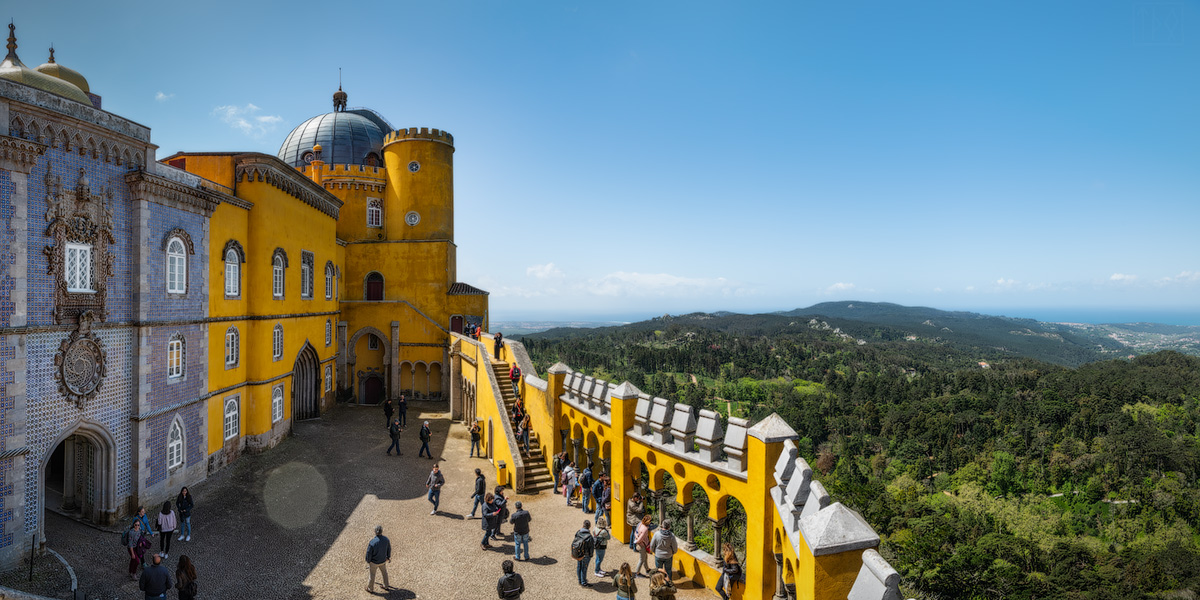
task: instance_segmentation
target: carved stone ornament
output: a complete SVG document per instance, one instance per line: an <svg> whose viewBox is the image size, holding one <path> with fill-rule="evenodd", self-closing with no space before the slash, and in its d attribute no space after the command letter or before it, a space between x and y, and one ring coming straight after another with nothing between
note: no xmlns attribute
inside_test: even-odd
<svg viewBox="0 0 1200 600"><path fill-rule="evenodd" d="M61 394L82 409L86 401L92 399L99 393L106 375L106 355L100 341L91 331L91 324L96 319L92 311L86 311L78 317L79 327L62 341L59 351L55 357L55 369L54 374Z"/></svg>
<svg viewBox="0 0 1200 600"><path fill-rule="evenodd" d="M52 166L48 166L45 178L47 209L44 217L48 223L46 235L52 239L52 244L43 248L48 260L48 273L52 275L55 323L74 323L84 312L92 312L96 320L105 321L107 316L106 306L107 284L114 271L114 257L108 249L113 242L113 196L111 188L100 188L93 194L85 170L81 168L75 189L63 193L60 177L52 174ZM82 244L90 247L86 276L79 278L87 282L87 290L69 290L67 268L81 268L77 265L66 265L67 243Z"/></svg>

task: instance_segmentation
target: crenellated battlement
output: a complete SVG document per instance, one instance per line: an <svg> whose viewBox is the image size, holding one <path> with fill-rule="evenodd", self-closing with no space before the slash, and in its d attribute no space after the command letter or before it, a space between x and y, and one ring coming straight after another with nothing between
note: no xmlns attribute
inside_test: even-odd
<svg viewBox="0 0 1200 600"><path fill-rule="evenodd" d="M386 135L384 141L385 146L393 143L414 140L423 140L444 143L452 147L454 146L453 137L450 133L435 128L431 129L426 127L413 127L405 129L398 129Z"/></svg>
<svg viewBox="0 0 1200 600"><path fill-rule="evenodd" d="M323 178L334 177L349 177L382 180L386 179L386 167L374 167L356 164L334 164L322 163L319 168ZM310 164L297 168L312 179L314 166Z"/></svg>

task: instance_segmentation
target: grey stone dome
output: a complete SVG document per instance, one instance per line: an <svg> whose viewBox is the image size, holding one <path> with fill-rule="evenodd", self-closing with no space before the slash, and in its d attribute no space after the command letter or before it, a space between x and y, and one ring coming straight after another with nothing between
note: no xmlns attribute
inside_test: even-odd
<svg viewBox="0 0 1200 600"><path fill-rule="evenodd" d="M370 165L373 159L375 166L383 166L381 151L385 134L391 127L377 114L365 108L327 113L310 118L293 129L283 142L277 156L291 166L300 167L311 161L311 154L306 160L306 156L318 143L322 148L320 159L329 164Z"/></svg>

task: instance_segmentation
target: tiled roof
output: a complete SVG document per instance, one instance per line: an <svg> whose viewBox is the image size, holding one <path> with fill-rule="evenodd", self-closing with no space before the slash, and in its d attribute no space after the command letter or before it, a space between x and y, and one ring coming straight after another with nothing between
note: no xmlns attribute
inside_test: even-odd
<svg viewBox="0 0 1200 600"><path fill-rule="evenodd" d="M465 283L459 282L455 282L449 287L448 295L487 295L490 293Z"/></svg>

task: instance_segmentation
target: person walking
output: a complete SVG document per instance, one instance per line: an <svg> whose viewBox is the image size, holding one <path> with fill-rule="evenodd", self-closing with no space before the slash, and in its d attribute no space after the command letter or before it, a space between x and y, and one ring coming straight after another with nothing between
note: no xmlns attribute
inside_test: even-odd
<svg viewBox="0 0 1200 600"><path fill-rule="evenodd" d="M494 343L494 357L496 361L500 360L500 352L503 345L503 335L501 332L497 332L493 337Z"/></svg>
<svg viewBox="0 0 1200 600"><path fill-rule="evenodd" d="M565 465L565 459L566 455L565 451L558 454L554 455L552 466L554 481L554 494L560 494L560 479L561 473Z"/></svg>
<svg viewBox="0 0 1200 600"><path fill-rule="evenodd" d="M607 516L607 512L610 508L611 496L611 485L609 476L604 474L592 485L592 495L596 505L596 510L594 516L596 520Z"/></svg>
<svg viewBox="0 0 1200 600"><path fill-rule="evenodd" d="M626 522L630 530L629 546L631 550L636 550L635 540L636 536L636 530L641 523L642 519L645 514L645 506L640 493L635 492L627 503L626 512Z"/></svg>
<svg viewBox="0 0 1200 600"><path fill-rule="evenodd" d="M387 397L383 404L383 411L385 415L385 428L389 428L393 420L393 416L395 407L391 399Z"/></svg>
<svg viewBox="0 0 1200 600"><path fill-rule="evenodd" d="M563 484L563 493L566 499L566 505L570 506L577 482L577 473L573 462L568 462L567 466L563 469L563 474L562 478Z"/></svg>
<svg viewBox="0 0 1200 600"><path fill-rule="evenodd" d="M671 519L667 518L661 522L650 544L650 549L654 554L657 569L663 570L669 579L673 579L672 572L674 554L678 548L678 540L670 530Z"/></svg>
<svg viewBox="0 0 1200 600"><path fill-rule="evenodd" d="M602 570L601 566L605 555L608 541L611 537L606 519L602 517L595 520L595 528L593 532L593 537L595 541L595 561L594 574L598 577L605 577L606 573Z"/></svg>
<svg viewBox="0 0 1200 600"><path fill-rule="evenodd" d="M496 540L501 540L502 536L501 531L501 526L510 517L510 512L507 506L507 499L505 495L503 486L495 486L494 497L494 504L500 511L498 517L493 524L492 538Z"/></svg>
<svg viewBox="0 0 1200 600"><path fill-rule="evenodd" d="M469 457L474 457L477 455L482 458L480 443L481 435L481 427L477 420L472 425L470 429L471 445Z"/></svg>
<svg viewBox="0 0 1200 600"><path fill-rule="evenodd" d="M368 564L370 573L366 591L373 594L377 569L382 573L382 586L384 590L391 590L388 577L387 565L390 561L391 553L390 540L383 533L382 525L375 525L375 535L369 542L366 552L365 559Z"/></svg>
<svg viewBox="0 0 1200 600"><path fill-rule="evenodd" d="M485 496L481 524L484 533L481 543L481 548L488 549L491 547L489 543L493 526L493 521L499 518L500 510L495 504L494 499L494 495L489 491Z"/></svg>
<svg viewBox="0 0 1200 600"><path fill-rule="evenodd" d="M470 498L474 501L469 518L475 518L475 512L483 504L486 491L486 479L478 467L475 470L476 480L475 478L474 492Z"/></svg>
<svg viewBox="0 0 1200 600"><path fill-rule="evenodd" d="M429 448L428 444L432 436L428 421L425 421L419 433L419 437L422 444L418 456L426 456L431 459L433 458Z"/></svg>
<svg viewBox="0 0 1200 600"><path fill-rule="evenodd" d="M389 426L389 435L391 439L391 443L388 448L386 453L390 455L393 448L396 450L396 456L402 455L399 443L400 435L402 429L398 418L395 418Z"/></svg>
<svg viewBox="0 0 1200 600"><path fill-rule="evenodd" d="M530 438L532 424L530 415L526 413L520 424L521 437L521 441L523 445L525 454L527 455L531 454L529 438Z"/></svg>
<svg viewBox="0 0 1200 600"><path fill-rule="evenodd" d="M613 574L613 586L616 588L618 600L635 600L635 596L637 591L636 578L628 562L623 562L618 570Z"/></svg>
<svg viewBox="0 0 1200 600"><path fill-rule="evenodd" d="M144 569L139 580L139 589L144 592L144 599L149 600L156 600L165 599L167 591L173 587L169 570L162 564L163 556L155 553L150 564Z"/></svg>
<svg viewBox="0 0 1200 600"><path fill-rule="evenodd" d="M408 404L404 395L401 394L396 404L400 424L403 428L407 426L407 414Z"/></svg>
<svg viewBox="0 0 1200 600"><path fill-rule="evenodd" d="M428 489L427 498L433 506L433 510L431 510L430 515L434 515L437 513L440 500L440 495L441 489L445 482L444 477L435 463L425 485Z"/></svg>
<svg viewBox="0 0 1200 600"><path fill-rule="evenodd" d="M498 598L506 600L519 600L524 590L524 585L522 577L514 572L514 565L512 561L508 560L504 560L501 565L503 574L498 581L497 586Z"/></svg>
<svg viewBox="0 0 1200 600"><path fill-rule="evenodd" d="M530 522L532 518L529 512L523 509L521 501L515 503L516 512L512 514L509 520L513 527L514 547L514 559L519 561L521 560L522 548L524 548L524 560L529 561Z"/></svg>
<svg viewBox="0 0 1200 600"><path fill-rule="evenodd" d="M191 513L194 507L194 499L188 487L184 486L181 489L176 499L176 507L178 510L180 522L180 528L179 541L191 541L192 536L191 517Z"/></svg>
<svg viewBox="0 0 1200 600"><path fill-rule="evenodd" d="M729 600L733 585L740 581L742 577L742 568L735 553L731 544L727 542L722 545L722 557L721 569L722 573L717 583L716 590L723 600Z"/></svg>
<svg viewBox="0 0 1200 600"><path fill-rule="evenodd" d="M648 576L652 572L648 560L648 553L650 541L650 527L651 515L645 514L642 518L635 531L635 547L639 554L639 561L635 570L636 574L640 575L644 573Z"/></svg>
<svg viewBox="0 0 1200 600"><path fill-rule="evenodd" d="M129 554L128 574L131 579L136 580L138 566L142 564L144 552L150 545L149 541L144 537L140 521L134 520L130 527L123 536L123 542Z"/></svg>
<svg viewBox="0 0 1200 600"><path fill-rule="evenodd" d="M176 582L175 586L178 591L178 596L179 600L194 600L198 593L197 577L195 568L188 555L181 555L178 562L176 572Z"/></svg>
<svg viewBox="0 0 1200 600"><path fill-rule="evenodd" d="M595 541L591 533L591 521L585 520L581 529L575 533L571 546L571 557L577 561L577 576L580 585L584 587L591 587L587 580L587 566L594 553L595 545Z"/></svg>
<svg viewBox="0 0 1200 600"><path fill-rule="evenodd" d="M666 571L660 569L651 576L650 585L650 596L655 599L662 600L675 600L675 595L677 591Z"/></svg>
<svg viewBox="0 0 1200 600"><path fill-rule="evenodd" d="M509 373L514 395L519 399L520 397L520 390L519 386L522 374L520 367L514 362L511 367Z"/></svg>
<svg viewBox="0 0 1200 600"><path fill-rule="evenodd" d="M172 537L177 526L177 518L175 513L171 508L170 500L163 503L160 513L157 516L156 522L160 533L159 542L162 558L168 558Z"/></svg>

